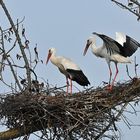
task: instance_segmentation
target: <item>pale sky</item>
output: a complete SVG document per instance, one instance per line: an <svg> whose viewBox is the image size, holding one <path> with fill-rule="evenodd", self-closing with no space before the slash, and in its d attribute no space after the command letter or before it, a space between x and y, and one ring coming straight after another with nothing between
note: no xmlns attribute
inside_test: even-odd
<svg viewBox="0 0 140 140"><path fill-rule="evenodd" d="M87 56L83 56L83 51L88 37L92 36L92 32L96 32L105 34L115 39L115 32L123 32L127 34L135 39L140 42L140 38L139 36L140 32L139 28L140 24L136 19L136 17L127 11L121 9L109 0L69 0L71 1L61 0L58 1L54 0L44 0L40 1L30 0L26 0L22 1L18 0L5 0L6 5L11 15L16 22L17 17L20 21L25 15L24 27L26 28L26 34L30 42L30 47L34 48L36 43L38 44L38 49L40 58L45 62L47 56L48 48L53 47L57 49L57 54L65 56L72 59L76 63L78 64L88 78L92 86L98 86L102 84L102 81L108 81L109 76L108 67L105 61L94 56L91 52L91 50L88 50ZM41 64L37 67L36 72L39 77L42 77L47 80L48 79L49 83L55 85L60 86L65 85L65 77L60 73L57 68L50 63L46 66L45 64ZM130 131L124 123L120 123L119 127L120 127L122 134L121 140L126 140L139 139L140 135L140 127L132 127ZM125 64L119 64L119 73L116 81L123 81L128 80ZM6 18L1 11L0 14L0 24L4 29L10 26L8 26ZM127 115L135 124L140 124L140 115ZM134 71L134 64L129 65L130 73L132 77L135 76ZM140 49L131 57L132 61L136 55L138 62L140 59ZM83 88L73 82L75 86L82 90ZM0 93L6 90L5 88L1 88ZM73 89L75 93L78 89ZM140 73L140 67L137 72ZM114 71L114 63L112 66ZM0 11L2 10L0 6ZM139 107L136 109L139 110Z"/></svg>

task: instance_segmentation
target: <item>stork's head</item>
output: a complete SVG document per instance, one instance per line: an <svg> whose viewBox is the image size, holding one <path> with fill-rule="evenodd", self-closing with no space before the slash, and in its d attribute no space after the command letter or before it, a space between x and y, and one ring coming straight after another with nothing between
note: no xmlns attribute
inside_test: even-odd
<svg viewBox="0 0 140 140"><path fill-rule="evenodd" d="M47 64L53 53L54 55L56 51L56 49L54 48L50 48L48 51L48 56L47 57L46 64Z"/></svg>
<svg viewBox="0 0 140 140"><path fill-rule="evenodd" d="M94 44L95 44L95 36L91 37L89 37L89 39L87 41L84 51L83 55L85 56L88 49L90 47Z"/></svg>

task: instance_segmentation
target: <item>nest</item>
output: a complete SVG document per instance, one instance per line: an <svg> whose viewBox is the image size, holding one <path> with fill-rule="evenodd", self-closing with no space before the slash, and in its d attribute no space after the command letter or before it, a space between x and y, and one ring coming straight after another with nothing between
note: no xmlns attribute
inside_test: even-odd
<svg viewBox="0 0 140 140"><path fill-rule="evenodd" d="M111 92L108 92L105 87L99 87L95 89L91 88L75 94L66 96L59 91L55 88L52 90L46 91L48 92L57 93L58 91L59 94L55 96L50 96L44 93L38 93L30 94L24 91L21 93L9 95L3 98L1 96L0 107L1 112L0 114L1 120L5 117L5 125L9 128L31 127L32 132L39 130L41 130L42 134L45 134L45 139L80 139L80 138L88 140L93 138L95 140L100 138L107 137L111 139L117 139L117 137L114 133L110 133L113 135L108 135L105 133L106 131L117 132L118 130L115 124L119 119L128 103L133 102L138 103L140 98L140 79L135 78L130 81L123 83L119 83L115 86Z"/></svg>

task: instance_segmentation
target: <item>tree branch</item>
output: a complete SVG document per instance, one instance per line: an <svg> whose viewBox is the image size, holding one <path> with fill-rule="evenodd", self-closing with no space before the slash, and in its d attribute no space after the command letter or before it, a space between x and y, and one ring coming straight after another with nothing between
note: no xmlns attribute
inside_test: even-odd
<svg viewBox="0 0 140 140"><path fill-rule="evenodd" d="M23 126L19 128L13 128L3 132L0 132L0 140L8 140L20 137L26 135L28 135L29 134L40 130L43 129L41 125L39 125L32 127L28 126L24 127L26 126Z"/></svg>
<svg viewBox="0 0 140 140"><path fill-rule="evenodd" d="M20 91L22 90L22 88L20 84L16 74L12 65L5 51L4 44L3 36L3 32L0 26L0 30L2 35L2 43L1 41L2 45L3 52L2 61L4 59L5 61L6 59L9 65L14 78L16 83L17 84Z"/></svg>
<svg viewBox="0 0 140 140"><path fill-rule="evenodd" d="M25 64L27 77L28 83L27 89L30 89L31 83L31 75L29 63L27 57L25 53L23 43L22 45L21 39L19 35L18 31L15 27L14 23L6 7L3 1L4 0L0 0L0 3L9 21L11 25L11 26L13 29L18 42L21 52L22 53Z"/></svg>
<svg viewBox="0 0 140 140"><path fill-rule="evenodd" d="M139 18L137 19L138 21L140 17L140 13L138 12L137 12L131 8L128 7L120 2L119 2L116 0L110 0L122 8L127 10L137 16ZM140 4L134 0L130 0L133 2L135 2L135 4L139 6Z"/></svg>
<svg viewBox="0 0 140 140"><path fill-rule="evenodd" d="M140 3L136 0L129 0L132 2L139 6L140 6Z"/></svg>

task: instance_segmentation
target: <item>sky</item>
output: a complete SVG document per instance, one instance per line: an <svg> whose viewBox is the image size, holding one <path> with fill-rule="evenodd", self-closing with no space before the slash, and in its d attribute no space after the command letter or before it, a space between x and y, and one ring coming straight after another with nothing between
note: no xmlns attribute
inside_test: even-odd
<svg viewBox="0 0 140 140"><path fill-rule="evenodd" d="M57 1L53 0L44 0L40 1L28 0L21 1L17 0L4 0L5 3L15 23L17 19L21 20L24 16L25 18L23 23L26 30L26 35L30 42L30 48L33 49L37 43L40 60L41 59L45 62L49 48L53 47L57 49L57 54L71 58L74 62L78 64L88 78L92 86L96 87L102 85L102 81L108 81L109 76L108 67L105 61L94 56L89 49L86 55L87 56L83 56L83 52L87 39L92 36L92 32L96 32L105 34L115 39L115 32L123 32L128 35L140 42L139 36L140 32L139 28L140 24L136 19L136 17L127 11L121 9L109 0L75 0L68 1L62 0ZM65 77L59 73L58 69L50 63L46 66L45 64L41 64L36 68L36 72L39 77L49 81L50 84L60 86L65 85ZM127 126L123 123L121 121L119 126L122 134L121 140L127 140L138 139L140 136L140 127L132 127L130 131ZM127 75L126 70L125 64L119 64L119 72L117 80L122 82L129 79ZM9 27L7 20L0 6L0 24L3 29ZM140 115L128 115L131 119L134 124L139 124ZM134 63L129 66L129 70L131 77L135 76L134 69ZM138 61L140 58L140 49L130 58L134 61L134 56L136 56ZM72 83L81 90L84 89L76 83ZM6 87L0 88L0 93L6 91ZM113 63L112 65L113 70L115 70ZM6 78L9 79L9 77L6 73ZM74 93L78 89L74 88ZM139 106L135 109L139 110ZM140 70L138 67L138 74Z"/></svg>

